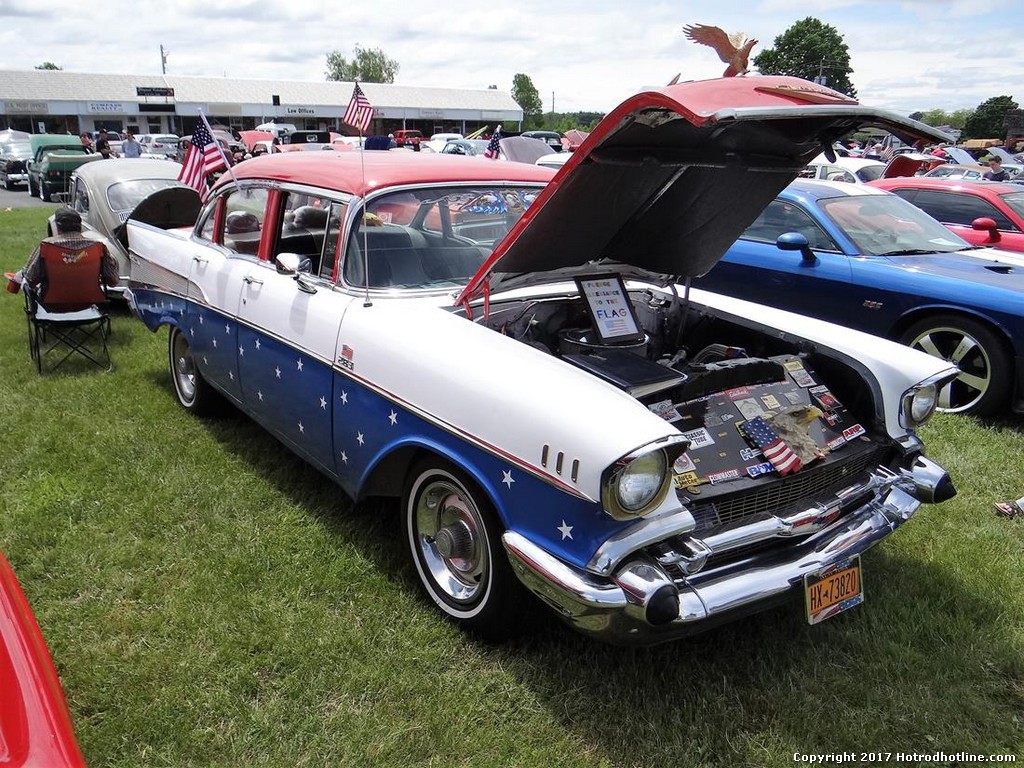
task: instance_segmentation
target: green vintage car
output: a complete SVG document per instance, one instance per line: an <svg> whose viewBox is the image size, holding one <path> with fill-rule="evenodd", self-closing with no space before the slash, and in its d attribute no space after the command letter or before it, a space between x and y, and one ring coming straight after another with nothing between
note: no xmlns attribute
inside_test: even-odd
<svg viewBox="0 0 1024 768"><path fill-rule="evenodd" d="M51 201L54 195L63 195L67 192L72 172L86 163L102 159L100 155L89 151L81 144L81 140L76 136L53 134L33 134L29 139L32 150L32 157L27 163L29 194L34 197L38 196L45 201Z"/></svg>

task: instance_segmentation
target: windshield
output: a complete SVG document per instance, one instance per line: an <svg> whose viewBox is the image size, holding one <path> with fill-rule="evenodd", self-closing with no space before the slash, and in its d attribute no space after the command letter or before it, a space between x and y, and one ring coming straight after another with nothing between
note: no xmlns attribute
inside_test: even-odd
<svg viewBox="0 0 1024 768"><path fill-rule="evenodd" d="M979 178L982 172L980 168L977 170L956 165L947 165L943 166L939 166L926 173L925 176L943 178Z"/></svg>
<svg viewBox="0 0 1024 768"><path fill-rule="evenodd" d="M873 165L866 165L856 170L856 174L862 182L867 182L879 179L882 175L886 168L885 164Z"/></svg>
<svg viewBox="0 0 1024 768"><path fill-rule="evenodd" d="M921 253L954 252L971 246L923 211L896 195L856 195L822 199L819 204L826 214L854 243L861 254L873 256Z"/></svg>
<svg viewBox="0 0 1024 768"><path fill-rule="evenodd" d="M112 184L106 189L107 203L111 210L115 212L130 212L145 198L156 191L171 186L180 185L175 179L133 179Z"/></svg>
<svg viewBox="0 0 1024 768"><path fill-rule="evenodd" d="M1013 192L1006 194L1000 196L1004 203L1022 220L1024 220L1024 191L1019 192Z"/></svg>
<svg viewBox="0 0 1024 768"><path fill-rule="evenodd" d="M366 215L349 238L342 274L348 286L363 287L367 282L374 290L452 288L464 285L476 272L493 249L536 198L543 187L512 185L475 185L468 187L430 188L386 194L371 201Z"/></svg>

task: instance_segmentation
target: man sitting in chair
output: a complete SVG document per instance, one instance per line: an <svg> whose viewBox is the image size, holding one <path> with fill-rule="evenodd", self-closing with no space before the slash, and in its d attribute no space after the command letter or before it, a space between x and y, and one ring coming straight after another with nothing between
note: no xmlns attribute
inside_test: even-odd
<svg viewBox="0 0 1024 768"><path fill-rule="evenodd" d="M61 208L55 215L56 235L47 238L42 242L48 242L70 251L79 250L83 251L91 246L98 245L97 241L82 236L82 222L79 213L70 208ZM41 245L34 250L23 271L23 280L37 296L44 294L42 283L45 278L45 272L40 255ZM103 246L102 267L103 281L107 287L117 285L119 269L117 262Z"/></svg>

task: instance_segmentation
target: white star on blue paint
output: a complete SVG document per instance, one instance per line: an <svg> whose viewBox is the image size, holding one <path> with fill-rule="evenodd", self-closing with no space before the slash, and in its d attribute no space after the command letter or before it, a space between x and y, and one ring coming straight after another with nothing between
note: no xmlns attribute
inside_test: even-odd
<svg viewBox="0 0 1024 768"><path fill-rule="evenodd" d="M326 400L322 395L319 400L320 404L320 407L324 410L326 410L327 401Z"/></svg>
<svg viewBox="0 0 1024 768"><path fill-rule="evenodd" d="M347 464L348 462L348 458L346 452L342 451L340 455L340 457L343 463Z"/></svg>
<svg viewBox="0 0 1024 768"><path fill-rule="evenodd" d="M508 488L511 489L511 485L516 481L512 478L511 471L503 471L503 478L501 482L507 485Z"/></svg>
<svg viewBox="0 0 1024 768"><path fill-rule="evenodd" d="M359 432L358 431L356 439L360 446L364 445L364 438L363 433Z"/></svg>
<svg viewBox="0 0 1024 768"><path fill-rule="evenodd" d="M341 401L343 405L347 405L348 397L347 393L346 391L342 391L340 397Z"/></svg>
<svg viewBox="0 0 1024 768"><path fill-rule="evenodd" d="M244 356L244 347L240 346L239 349L239 356Z"/></svg>
<svg viewBox="0 0 1024 768"><path fill-rule="evenodd" d="M199 316L199 321L200 325L203 325L204 321L204 320L203 316Z"/></svg>
<svg viewBox="0 0 1024 768"><path fill-rule="evenodd" d="M230 326L229 324L225 324L225 332L226 334L230 334Z"/></svg>
<svg viewBox="0 0 1024 768"><path fill-rule="evenodd" d="M255 347L258 351L260 348L260 341L257 337L255 340Z"/></svg>
<svg viewBox="0 0 1024 768"><path fill-rule="evenodd" d="M392 426L396 425L397 421L397 413L392 410L389 415L389 421Z"/></svg>
<svg viewBox="0 0 1024 768"><path fill-rule="evenodd" d="M562 541L566 538L573 539L571 532L574 526L569 526L563 519L561 526L558 526L557 529L561 534Z"/></svg>
<svg viewBox="0 0 1024 768"><path fill-rule="evenodd" d="M281 371L279 367L275 367L276 378L280 379L281 377Z"/></svg>
<svg viewBox="0 0 1024 768"><path fill-rule="evenodd" d="M257 394L259 400L261 401L263 400L263 396L262 391L258 391Z"/></svg>
<svg viewBox="0 0 1024 768"><path fill-rule="evenodd" d="M297 370L302 372L303 368L303 363L301 359L297 359Z"/></svg>
<svg viewBox="0 0 1024 768"><path fill-rule="evenodd" d="M212 340L212 344L214 348L217 348L217 342L216 338L213 338Z"/></svg>
<svg viewBox="0 0 1024 768"><path fill-rule="evenodd" d="M194 337L195 333L194 328L189 327L191 328L189 330L190 336Z"/></svg>
<svg viewBox="0 0 1024 768"><path fill-rule="evenodd" d="M304 426L301 420L298 424L298 428L300 433L304 433Z"/></svg>
<svg viewBox="0 0 1024 768"><path fill-rule="evenodd" d="M233 373L232 371L229 371L229 379L233 381L234 378Z"/></svg>

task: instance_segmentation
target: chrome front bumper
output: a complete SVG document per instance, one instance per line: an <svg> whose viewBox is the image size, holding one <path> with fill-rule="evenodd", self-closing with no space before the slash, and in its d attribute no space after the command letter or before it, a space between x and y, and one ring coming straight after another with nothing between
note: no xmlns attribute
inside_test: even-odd
<svg viewBox="0 0 1024 768"><path fill-rule="evenodd" d="M945 470L927 458L917 456L911 468L898 473L879 467L863 485L871 494L856 493L857 506L843 511L841 519L819 517L816 524L803 511L787 517L765 516L704 538L690 538L681 562L638 552L622 560L608 578L567 564L512 530L505 533L502 539L514 571L523 583L576 630L616 644L651 645L701 631L710 627L791 600L793 591L802 589L804 576L869 549L910 518L924 501L940 501L955 493ZM711 558L735 548L772 540L785 543L716 567L703 565ZM793 531L793 520L807 521L801 531Z"/></svg>

